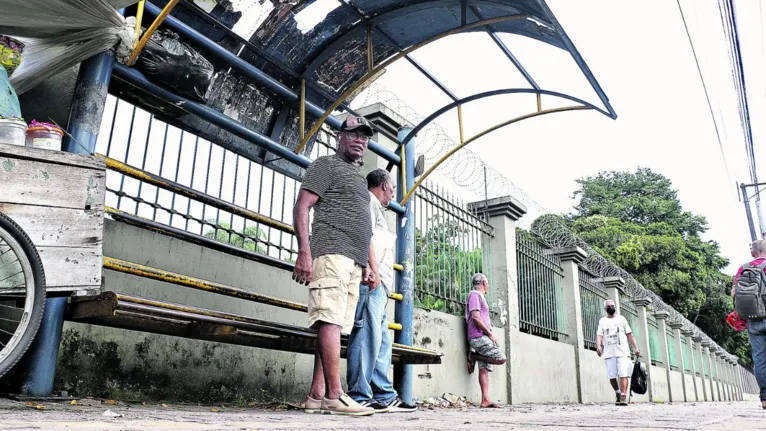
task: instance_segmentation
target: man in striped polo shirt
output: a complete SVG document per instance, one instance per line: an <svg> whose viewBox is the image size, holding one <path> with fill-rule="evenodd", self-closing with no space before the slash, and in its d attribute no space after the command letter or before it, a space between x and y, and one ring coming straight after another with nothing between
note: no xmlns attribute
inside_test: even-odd
<svg viewBox="0 0 766 431"><path fill-rule="evenodd" d="M318 331L313 378L310 393L305 402L305 412L310 413L326 413L359 416L374 414L374 409L359 404L343 392L340 377L340 344L341 332L350 333L358 300L360 282L373 283L377 271L376 262L370 258L371 248L372 224L369 211L370 199L366 180L359 171L359 165L374 130L363 117L349 116L342 124L338 139L337 154L317 158L307 170L294 209L293 216L299 251L292 279L309 286L308 316L310 326ZM313 207L314 213L311 236L309 236L309 212Z"/></svg>

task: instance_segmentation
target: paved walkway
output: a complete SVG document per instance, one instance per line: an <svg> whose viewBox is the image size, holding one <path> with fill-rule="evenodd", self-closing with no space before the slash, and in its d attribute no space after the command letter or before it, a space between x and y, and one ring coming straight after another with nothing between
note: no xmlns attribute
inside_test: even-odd
<svg viewBox="0 0 766 431"><path fill-rule="evenodd" d="M241 430L450 430L589 430L630 429L653 430L739 430L766 429L766 412L755 402L725 403L637 404L626 407L610 405L542 405L517 406L494 410L480 410L475 408L422 410L412 414L388 414L364 418L346 418L324 415L309 415L297 410L281 411L223 406L133 405L108 405L96 400L80 400L76 406L65 403L48 403L36 404L0 399L0 430ZM107 410L122 417L108 417L103 415Z"/></svg>

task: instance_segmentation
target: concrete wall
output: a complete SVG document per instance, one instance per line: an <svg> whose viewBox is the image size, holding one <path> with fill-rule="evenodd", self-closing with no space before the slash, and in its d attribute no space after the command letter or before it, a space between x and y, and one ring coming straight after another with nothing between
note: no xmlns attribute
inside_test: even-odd
<svg viewBox="0 0 766 431"><path fill-rule="evenodd" d="M696 401L696 397L694 389L694 379L691 375L684 373L684 377L686 385L686 391L687 401L692 402L692 401Z"/></svg>
<svg viewBox="0 0 766 431"><path fill-rule="evenodd" d="M578 396L577 391L574 346L518 332L511 345L511 356L513 399L513 404L532 403L558 403L577 402Z"/></svg>
<svg viewBox="0 0 766 431"><path fill-rule="evenodd" d="M468 347L467 348L465 322L463 318L436 311L416 309L414 314L413 335L417 346L436 350L443 353L442 364L436 365L416 365L413 393L416 397L423 398L451 393L477 402L482 399L478 381L478 365L473 374L468 374L466 366ZM495 365L490 375L490 397L496 402L508 403L505 365L499 366ZM503 330L493 330L501 346L505 346L505 335Z"/></svg>
<svg viewBox="0 0 766 431"><path fill-rule="evenodd" d="M670 374L670 382L672 393L672 402L684 402L684 394L683 381L682 383L683 375L679 372L671 369Z"/></svg>
<svg viewBox="0 0 766 431"><path fill-rule="evenodd" d="M582 381L581 383L583 396L582 403L614 402L615 398L615 394L607 378L606 366L603 359L598 356L595 351L585 349L581 349L580 358L580 362Z"/></svg>
<svg viewBox="0 0 766 431"><path fill-rule="evenodd" d="M298 400L307 393L311 378L312 358L308 355L278 352L86 325L65 323L57 386L73 393L105 396L114 393L155 398L180 399L209 399L259 396ZM107 220L105 224L104 255L306 303L306 288L293 282L289 272L263 265L137 228ZM222 296L106 270L104 274L104 289L160 300L208 308L291 324L307 326L306 314Z"/></svg>
<svg viewBox="0 0 766 431"><path fill-rule="evenodd" d="M700 376L695 376L696 385L697 391L697 401L703 401L705 400L704 396L703 387L703 380Z"/></svg>
<svg viewBox="0 0 766 431"><path fill-rule="evenodd" d="M670 401L668 393L668 382L666 368L651 365L651 372L653 396L654 402L666 402Z"/></svg>

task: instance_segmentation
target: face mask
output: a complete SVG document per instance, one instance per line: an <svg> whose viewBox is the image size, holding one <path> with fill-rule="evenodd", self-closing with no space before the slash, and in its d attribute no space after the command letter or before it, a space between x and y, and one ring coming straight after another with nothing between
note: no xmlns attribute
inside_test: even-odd
<svg viewBox="0 0 766 431"><path fill-rule="evenodd" d="M613 315L616 311L615 307L611 306L607 307L606 306L606 311L609 315Z"/></svg>

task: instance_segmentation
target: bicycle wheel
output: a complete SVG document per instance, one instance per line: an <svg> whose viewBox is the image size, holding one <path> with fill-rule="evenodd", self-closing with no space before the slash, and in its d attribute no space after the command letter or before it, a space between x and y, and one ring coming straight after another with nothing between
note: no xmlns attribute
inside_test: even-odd
<svg viewBox="0 0 766 431"><path fill-rule="evenodd" d="M0 213L0 378L20 360L31 344L40 326L45 304L45 278L42 263L36 249L24 231L6 215Z"/></svg>

